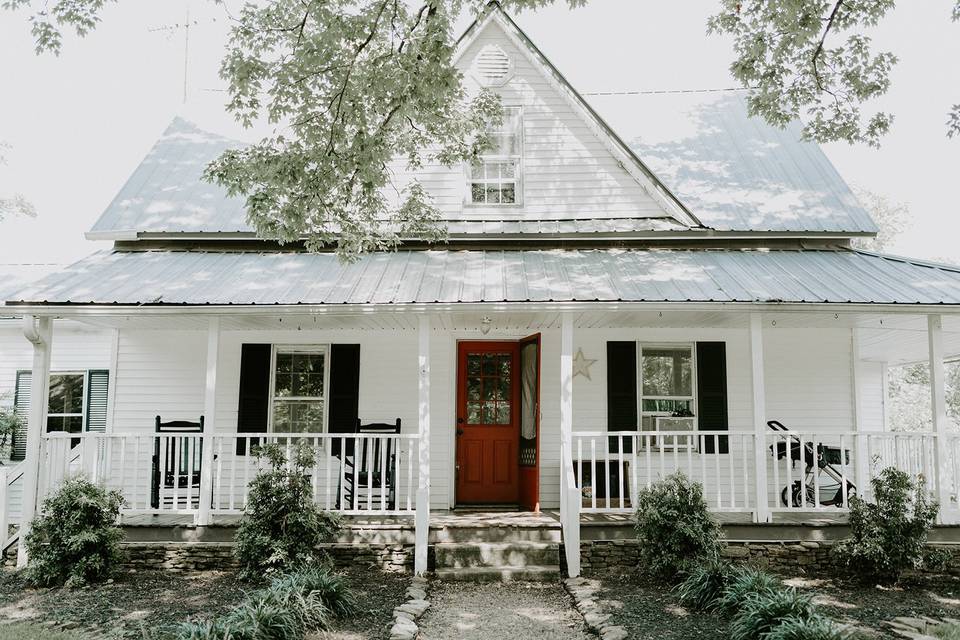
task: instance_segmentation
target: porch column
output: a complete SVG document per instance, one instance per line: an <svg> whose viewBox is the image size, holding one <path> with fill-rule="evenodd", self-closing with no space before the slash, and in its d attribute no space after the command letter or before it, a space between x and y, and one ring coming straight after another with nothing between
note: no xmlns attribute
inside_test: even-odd
<svg viewBox="0 0 960 640"><path fill-rule="evenodd" d="M23 334L33 345L33 362L31 374L31 400L28 416L26 450L23 483L17 564L18 569L26 566L28 560L25 541L37 509L41 447L41 439L47 419L49 404L50 365L53 333L52 319L48 317L36 318L29 315L24 317Z"/></svg>
<svg viewBox="0 0 960 640"><path fill-rule="evenodd" d="M214 484L214 438L216 427L216 400L221 321L219 315L209 319L206 361L206 373L204 407L204 432L202 440L200 490L199 505L197 517L197 525L204 526L211 524L211 513Z"/></svg>
<svg viewBox="0 0 960 640"><path fill-rule="evenodd" d="M561 465L560 477L561 485L561 493L560 512L561 522L565 522L567 508L566 483L566 475L567 465L572 464L572 396L573 324L571 312L564 312L561 317L560 383L560 411Z"/></svg>
<svg viewBox="0 0 960 640"><path fill-rule="evenodd" d="M762 336L762 319L760 313L751 313L749 330L750 338L752 393L754 432L755 481L755 496L756 506L754 517L756 522L769 522L771 518L768 502L768 495L766 445L766 414L763 347Z"/></svg>
<svg viewBox="0 0 960 640"><path fill-rule="evenodd" d="M418 397L419 411L418 415L419 459L418 487L416 497L415 536L415 575L423 575L428 569L428 552L430 493L430 355L431 321L430 316L424 315L418 319Z"/></svg>
<svg viewBox="0 0 960 640"><path fill-rule="evenodd" d="M869 434L865 433L863 418L863 402L861 384L860 337L858 328L851 328L851 363L850 361L852 402L851 409L855 434L852 446L855 453L854 464L854 483L859 490L861 497L866 497L871 490L869 483L869 449L868 444Z"/></svg>
<svg viewBox="0 0 960 640"><path fill-rule="evenodd" d="M942 319L940 315L928 315L929 364L931 389L932 427L936 436L934 442L934 481L941 509L940 518L942 522L948 517L954 517L944 511L950 507L950 497L949 482L945 475L949 468L948 440L949 426L946 407L944 355L942 332Z"/></svg>

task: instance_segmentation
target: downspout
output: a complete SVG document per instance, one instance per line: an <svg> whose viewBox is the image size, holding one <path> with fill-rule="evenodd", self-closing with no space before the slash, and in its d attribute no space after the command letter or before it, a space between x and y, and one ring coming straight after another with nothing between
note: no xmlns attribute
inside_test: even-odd
<svg viewBox="0 0 960 640"><path fill-rule="evenodd" d="M43 343L43 339L39 332L37 319L34 315L23 315L23 324L22 329L24 337L35 346L41 346Z"/></svg>

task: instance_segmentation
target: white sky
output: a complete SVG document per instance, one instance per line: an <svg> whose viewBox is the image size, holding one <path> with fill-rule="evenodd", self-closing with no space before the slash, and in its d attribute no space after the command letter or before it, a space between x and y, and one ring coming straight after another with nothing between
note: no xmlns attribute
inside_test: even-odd
<svg viewBox="0 0 960 640"><path fill-rule="evenodd" d="M149 31L157 27L184 22L187 0L123 0L104 9L102 25L86 39L66 38L62 57L36 56L25 15L0 12L0 139L12 144L7 167L0 167L0 193L20 192L35 204L40 214L36 220L7 219L0 224L0 263L66 263L104 246L82 238L175 115L214 108L225 99L217 71L228 22L222 8L207 0L192 0L190 10L197 23L191 30L188 106L183 106L184 42L182 30ZM879 150L830 144L825 150L847 181L909 205L914 222L892 251L927 259L944 258L959 260L960 140L945 138L946 111L960 96L960 25L949 21L950 0L901 3L876 34L877 44L898 54L893 87L882 105L896 114L894 129ZM726 69L732 57L728 41L705 35L705 18L718 6L716 1L590 0L588 7L571 11L564 4L514 18L579 91L691 89L735 86Z"/></svg>

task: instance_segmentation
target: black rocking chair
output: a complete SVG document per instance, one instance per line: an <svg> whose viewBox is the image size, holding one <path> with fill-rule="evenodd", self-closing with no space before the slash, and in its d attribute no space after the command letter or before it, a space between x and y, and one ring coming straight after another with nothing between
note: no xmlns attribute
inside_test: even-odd
<svg viewBox="0 0 960 640"><path fill-rule="evenodd" d="M202 437L197 438L195 434L202 434L204 429L204 416L200 417L199 422L179 421L161 422L161 416L155 416L155 430L157 434L184 434L183 436L164 438L156 437L152 462L151 507L158 510L162 505L175 508L184 503L189 508L194 508L199 506L202 459Z"/></svg>
<svg viewBox="0 0 960 640"><path fill-rule="evenodd" d="M395 444L398 440L391 438L361 438L356 446L347 448L346 454L342 458L344 467L342 496L347 509L372 509L383 500L388 510L394 510L396 503L396 471L395 467L396 455ZM400 434L402 421L398 418L394 424L384 423L374 423L363 425L357 420L357 434Z"/></svg>

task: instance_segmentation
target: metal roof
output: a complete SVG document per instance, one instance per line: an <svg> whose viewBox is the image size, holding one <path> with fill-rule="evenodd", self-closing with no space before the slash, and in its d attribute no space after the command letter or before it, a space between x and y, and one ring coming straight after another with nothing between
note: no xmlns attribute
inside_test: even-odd
<svg viewBox="0 0 960 640"><path fill-rule="evenodd" d="M367 255L352 264L342 264L335 255L286 252L103 251L33 285L13 297L12 303L57 304L187 305L372 304L590 301L937 304L960 305L960 269L848 250L595 250L505 251L405 251Z"/></svg>
<svg viewBox="0 0 960 640"><path fill-rule="evenodd" d="M795 120L780 129L748 115L744 92L717 91L713 92L670 92L629 95L590 96L591 102L645 162L705 226L720 231L827 232L876 233L876 225L817 143L802 140L802 124Z"/></svg>

